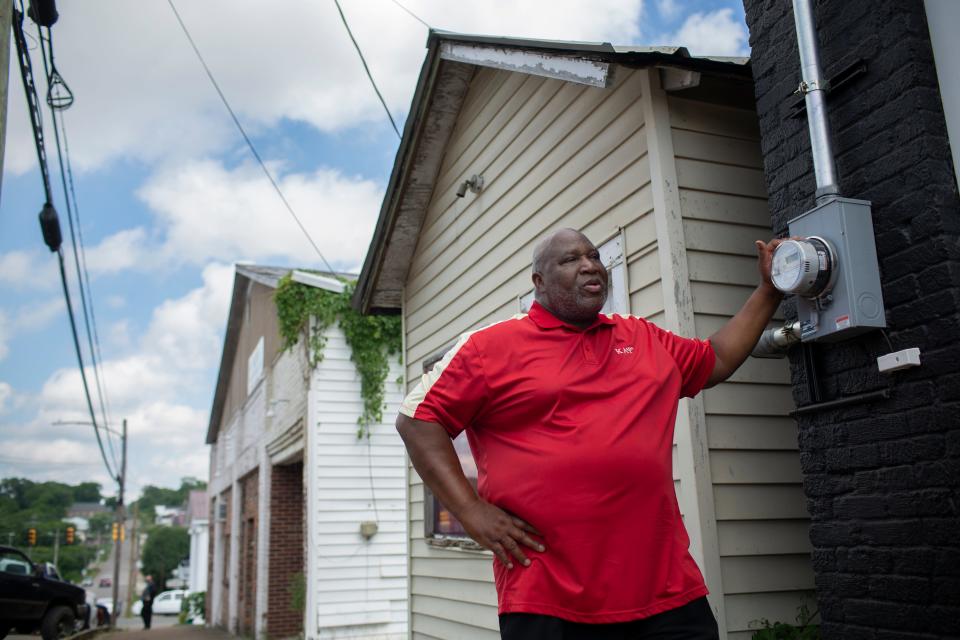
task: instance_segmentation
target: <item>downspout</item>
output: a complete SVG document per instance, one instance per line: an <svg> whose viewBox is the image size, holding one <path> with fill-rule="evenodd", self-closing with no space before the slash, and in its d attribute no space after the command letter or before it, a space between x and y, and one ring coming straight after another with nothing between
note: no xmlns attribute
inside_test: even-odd
<svg viewBox="0 0 960 640"><path fill-rule="evenodd" d="M832 146L832 141L826 111L825 97L826 83L820 66L818 46L811 0L793 0L793 6L801 67L802 80L798 91L804 95L807 114L814 168L817 188L815 194L817 205L823 204L839 195L838 181Z"/></svg>

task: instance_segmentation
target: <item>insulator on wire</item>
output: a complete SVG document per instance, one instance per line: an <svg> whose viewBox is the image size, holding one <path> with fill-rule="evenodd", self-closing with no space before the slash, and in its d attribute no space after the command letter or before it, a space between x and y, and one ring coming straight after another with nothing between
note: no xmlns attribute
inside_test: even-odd
<svg viewBox="0 0 960 640"><path fill-rule="evenodd" d="M56 252L60 247L62 243L62 235L58 215L55 209L51 203L47 202L44 205L39 215L39 219L43 237L45 243L52 252Z"/></svg>
<svg viewBox="0 0 960 640"><path fill-rule="evenodd" d="M28 14L31 19L40 26L49 28L53 26L57 21L59 17L55 0L30 0Z"/></svg>

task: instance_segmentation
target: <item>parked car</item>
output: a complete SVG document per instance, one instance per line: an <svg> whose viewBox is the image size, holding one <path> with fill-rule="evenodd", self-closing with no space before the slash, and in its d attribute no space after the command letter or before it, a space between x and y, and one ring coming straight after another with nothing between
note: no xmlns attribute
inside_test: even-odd
<svg viewBox="0 0 960 640"><path fill-rule="evenodd" d="M112 586L112 582L111 578L107 577L101 577L99 581L98 586L102 588L106 587L110 587Z"/></svg>
<svg viewBox="0 0 960 640"><path fill-rule="evenodd" d="M187 590L177 589L162 592L156 596L153 602L153 613L160 615L175 615L180 613L184 599L190 592ZM140 615L142 608L142 601L137 600L131 608L131 613L136 616Z"/></svg>
<svg viewBox="0 0 960 640"><path fill-rule="evenodd" d="M113 604L112 597L107 596L96 598L96 607L102 610L103 614L109 619L112 614L112 606ZM122 599L119 600L118 605L119 614L118 617L123 615L124 607L124 603Z"/></svg>
<svg viewBox="0 0 960 640"><path fill-rule="evenodd" d="M55 567L49 563L35 564L25 555L13 547L0 546L0 640L14 629L20 633L29 634L39 629L43 640L52 640L70 635L78 629L88 627L90 609L86 602L86 594L83 589L60 579Z"/></svg>

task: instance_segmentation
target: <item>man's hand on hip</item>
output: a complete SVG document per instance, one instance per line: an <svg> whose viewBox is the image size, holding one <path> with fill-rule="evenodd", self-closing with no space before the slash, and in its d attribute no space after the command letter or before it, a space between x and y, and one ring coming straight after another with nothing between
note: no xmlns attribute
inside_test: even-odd
<svg viewBox="0 0 960 640"><path fill-rule="evenodd" d="M513 568L513 558L525 566L529 566L530 562L523 550L523 546L541 552L545 551L544 545L532 538L527 534L542 535L535 528L521 519L510 514L490 503L479 498L459 514L458 518L466 531L478 544L492 551L501 562L509 569Z"/></svg>

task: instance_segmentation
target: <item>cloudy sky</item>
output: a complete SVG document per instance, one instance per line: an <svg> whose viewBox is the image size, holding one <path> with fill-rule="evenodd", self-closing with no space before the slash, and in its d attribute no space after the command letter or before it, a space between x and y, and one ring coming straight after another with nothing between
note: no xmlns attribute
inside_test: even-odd
<svg viewBox="0 0 960 640"><path fill-rule="evenodd" d="M134 495L145 484L177 486L182 476L207 476L208 452L204 442L236 262L321 267L314 252L255 163L185 39L166 0L59 2L60 19L53 29L57 68L77 98L64 116L100 344L106 395L112 420L129 419L130 487ZM207 0L174 2L226 96L297 213L334 268L357 271L363 262L398 143L330 0ZM54 256L44 247L36 217L44 197L15 56L11 55L8 126L0 211L0 477L21 476L36 480L99 481L112 493L90 426L52 424L88 419ZM473 33L649 45L684 45L695 55L749 55L741 0L399 0L434 28ZM387 103L401 130L425 53L427 29L391 0L340 0ZM56 205L61 217L69 266L74 263L48 111L44 113ZM26 22L41 101L46 91L34 24ZM75 299L76 273L70 274Z"/></svg>

